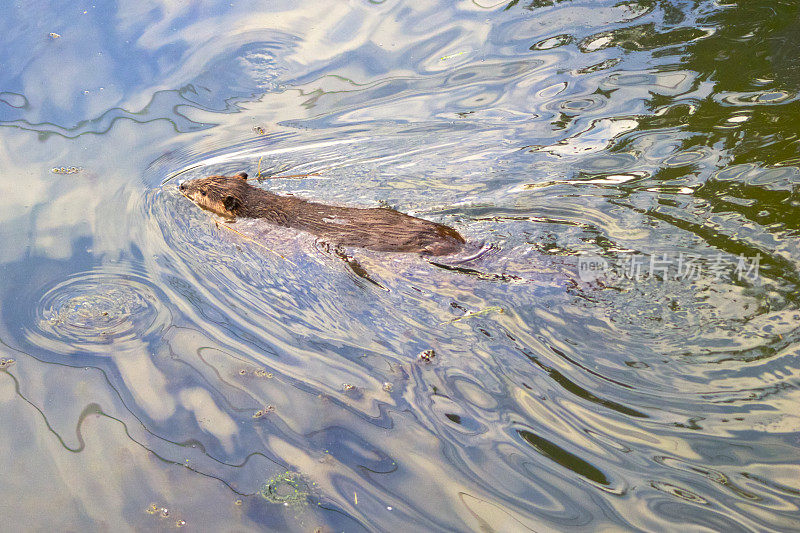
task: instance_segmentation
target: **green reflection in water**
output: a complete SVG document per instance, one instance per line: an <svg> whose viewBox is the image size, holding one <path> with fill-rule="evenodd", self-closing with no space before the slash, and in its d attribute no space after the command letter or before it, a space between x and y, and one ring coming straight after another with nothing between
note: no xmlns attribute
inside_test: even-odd
<svg viewBox="0 0 800 533"><path fill-rule="evenodd" d="M518 434L529 444L535 449L546 457L576 473L594 482L609 486L609 481L604 473L586 461L575 455L565 450L552 442L529 431L523 430L518 430Z"/></svg>
<svg viewBox="0 0 800 533"><path fill-rule="evenodd" d="M800 57L796 52L800 43L800 5L796 2L740 2L716 11L698 21L701 25L714 28L714 32L704 38L688 43L679 65L697 73L699 81L712 81L715 86L713 93L695 103L696 109L692 112L686 107L660 117L648 116L640 123L640 130L674 127L693 134L684 141L685 150L697 146L714 146L727 151L732 157L730 163L756 162L767 165L798 163L798 138L796 125L800 114L800 104L795 97L800 85ZM650 107L656 109L670 103L670 98L653 96Z"/></svg>

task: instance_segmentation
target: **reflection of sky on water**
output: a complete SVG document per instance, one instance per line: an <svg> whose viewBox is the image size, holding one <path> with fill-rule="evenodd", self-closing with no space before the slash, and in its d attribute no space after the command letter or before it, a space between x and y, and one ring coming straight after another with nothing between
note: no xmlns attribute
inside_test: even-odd
<svg viewBox="0 0 800 533"><path fill-rule="evenodd" d="M0 25L0 270L0 357L15 361L0 373L1 446L21 465L7 477L0 510L40 529L109 523L168 530L182 520L196 527L283 530L403 530L622 528L790 529L797 519L796 415L797 271L796 153L789 128L797 100L785 47L765 42L758 5L739 20L732 9L709 2L679 10L670 2L512 1L488 7L478 2L273 2L95 2L53 7L42 2L11 7ZM360 264L382 288L367 282L304 235L245 224L234 226L263 244L255 246L191 206L173 189L177 180L204 172L322 173L318 177L267 182L272 189L344 204L393 207L450 224L490 251L469 265L431 265L415 258L356 252ZM652 280L589 286L575 281L576 254L654 253L664 251L762 255L762 284L702 279L692 284ZM286 507L258 494L276 480L309 493ZM781 35L791 30L786 12L773 22ZM437 354L429 364L416 357L430 348ZM73 174L52 172L61 166L81 168Z"/></svg>
<svg viewBox="0 0 800 533"><path fill-rule="evenodd" d="M184 99L202 108L221 112L233 101L295 86L312 98L317 93L340 93L332 97L335 108L359 107L383 96L384 105L406 101L383 110L378 117L360 114L365 118L428 119L445 110L490 108L496 112L530 114L530 107L508 109L526 103L521 94L545 78L553 78L552 64L573 69L587 66L583 57L564 50L538 54L535 61L506 62L525 53L533 40L550 36L552 24L563 27L573 19L582 20L584 32L626 20L631 14L626 7L599 7L589 15L580 8L531 18L508 14L491 23L485 12L465 3L448 9L441 3L390 6L330 4L327 17L317 18L319 6L272 5L269 12L253 12L253 4L220 2L192 5L161 5L64 7L58 12L42 16L32 9L18 10L19 19L6 18L3 89L26 101L26 106L4 106L4 121L32 125L52 124L71 137L83 131L104 131L118 115L138 120L173 118L168 108ZM290 111L274 119L300 118L303 107L299 99ZM341 101L342 93L352 93L353 102ZM436 104L435 94L443 92L447 99ZM403 91L420 99L396 97ZM31 54L17 54L15 50L31 50ZM51 31L61 36L54 39L47 34ZM323 107L312 114L329 111Z"/></svg>

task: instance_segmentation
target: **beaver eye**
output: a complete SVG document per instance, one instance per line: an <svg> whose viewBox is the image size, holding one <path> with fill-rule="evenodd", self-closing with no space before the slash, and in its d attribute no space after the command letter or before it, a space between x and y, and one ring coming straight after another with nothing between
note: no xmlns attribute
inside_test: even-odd
<svg viewBox="0 0 800 533"><path fill-rule="evenodd" d="M205 197L207 193L206 192L205 190L202 190L200 191L201 195Z"/></svg>

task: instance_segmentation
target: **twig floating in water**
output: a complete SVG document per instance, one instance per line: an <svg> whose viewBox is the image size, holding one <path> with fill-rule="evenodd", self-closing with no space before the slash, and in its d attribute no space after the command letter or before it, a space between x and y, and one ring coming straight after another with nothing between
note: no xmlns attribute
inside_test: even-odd
<svg viewBox="0 0 800 533"><path fill-rule="evenodd" d="M260 176L260 170L259 175L253 178L247 178L247 180L254 180L252 179L259 180L269 179L292 178L301 178L317 176L321 176L321 174L319 173L298 174L294 175L287 175L265 176Z"/></svg>

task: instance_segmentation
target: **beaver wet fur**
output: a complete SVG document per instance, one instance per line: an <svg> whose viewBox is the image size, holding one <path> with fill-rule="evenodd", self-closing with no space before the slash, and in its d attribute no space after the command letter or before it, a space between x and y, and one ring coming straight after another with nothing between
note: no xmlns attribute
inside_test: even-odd
<svg viewBox="0 0 800 533"><path fill-rule="evenodd" d="M401 213L389 208L353 208L327 205L292 196L281 196L249 184L245 172L232 176L217 175L186 181L179 186L182 193L201 207L229 219L240 217L262 219L272 224L306 231L334 244L364 248L377 251L410 252L436 256L453 254L461 249L466 240L455 230L447 226Z"/></svg>

